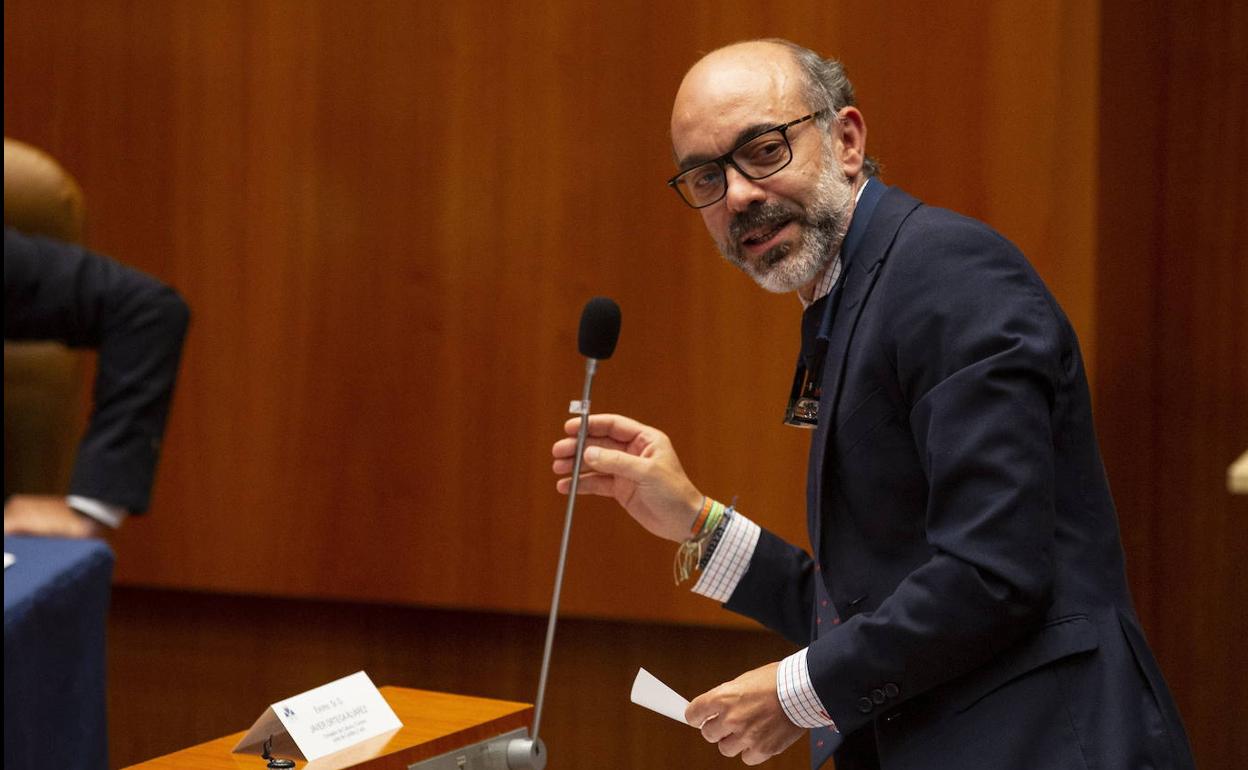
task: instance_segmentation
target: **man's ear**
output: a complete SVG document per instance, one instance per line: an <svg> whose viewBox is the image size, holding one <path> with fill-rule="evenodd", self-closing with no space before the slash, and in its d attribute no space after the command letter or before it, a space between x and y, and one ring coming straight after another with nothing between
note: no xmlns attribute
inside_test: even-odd
<svg viewBox="0 0 1248 770"><path fill-rule="evenodd" d="M835 141L836 157L847 177L854 179L861 173L866 155L865 149L867 132L864 116L856 107L846 106L838 114L839 119L831 127Z"/></svg>

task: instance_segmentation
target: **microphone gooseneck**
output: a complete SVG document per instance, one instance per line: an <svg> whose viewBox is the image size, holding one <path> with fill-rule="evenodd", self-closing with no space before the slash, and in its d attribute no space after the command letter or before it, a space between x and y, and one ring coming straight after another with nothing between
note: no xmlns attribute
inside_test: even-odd
<svg viewBox="0 0 1248 770"><path fill-rule="evenodd" d="M511 766L539 768L545 766L545 755L539 736L546 687L573 515L582 463L582 457L587 437L591 387L598 361L608 359L613 353L620 333L621 313L618 304L609 298L595 297L586 304L582 312L578 336L578 351L587 358L585 376L581 399L570 404L570 412L581 416L577 439L562 536L544 646L531 739L515 739L508 751L509 763L514 753L517 761L536 764L519 764Z"/></svg>

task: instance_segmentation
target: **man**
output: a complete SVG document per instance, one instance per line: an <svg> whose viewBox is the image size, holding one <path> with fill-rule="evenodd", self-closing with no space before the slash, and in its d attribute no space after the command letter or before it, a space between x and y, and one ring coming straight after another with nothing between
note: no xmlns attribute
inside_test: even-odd
<svg viewBox="0 0 1248 770"><path fill-rule="evenodd" d="M78 450L68 496L16 494L4 501L4 533L86 538L120 525L127 515L146 511L190 311L175 291L149 276L82 248L45 238L29 237L7 227L4 235L5 339L50 340L100 349L90 424ZM6 436L6 452L21 452Z"/></svg>
<svg viewBox="0 0 1248 770"><path fill-rule="evenodd" d="M670 129L679 172L670 184L702 217L723 255L770 291L795 291L803 304L802 349L787 421L812 428L807 513L813 558L699 492L684 473L669 440L658 430L618 415L591 416L582 492L614 497L646 530L680 543L681 571L702 571L693 589L771 627L803 648L789 658L755 669L692 700L685 717L725 754L754 765L780 752L810 729L813 767L835 754L837 768L1120 768L1193 766L1183 728L1131 606L1114 512L1093 430L1086 379L1072 327L1037 275L1012 245L980 223L928 206L880 182L865 151L866 125L840 64L784 41L753 41L713 51L689 70L675 98ZM555 473L570 473L575 440L567 437L553 445Z"/></svg>

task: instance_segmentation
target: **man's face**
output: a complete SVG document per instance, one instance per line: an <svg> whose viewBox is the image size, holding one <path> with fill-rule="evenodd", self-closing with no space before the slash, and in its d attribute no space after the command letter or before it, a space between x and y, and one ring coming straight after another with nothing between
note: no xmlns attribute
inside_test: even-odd
<svg viewBox="0 0 1248 770"><path fill-rule="evenodd" d="M726 169L727 193L721 201L699 210L712 237L722 254L770 292L795 291L811 283L834 256L847 228L853 200L853 188L834 156L834 143L815 121L807 121L788 130L793 160L779 172L760 180L750 180L730 166ZM758 131L792 121L813 111L802 98L800 73L787 50L770 44L744 44L712 53L690 70L678 93L672 115L672 139L677 162L682 169L732 150L744 139Z"/></svg>

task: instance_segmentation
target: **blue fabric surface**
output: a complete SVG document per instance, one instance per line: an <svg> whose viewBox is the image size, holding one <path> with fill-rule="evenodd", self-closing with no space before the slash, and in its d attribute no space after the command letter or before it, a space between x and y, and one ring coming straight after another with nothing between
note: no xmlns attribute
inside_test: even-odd
<svg viewBox="0 0 1248 770"><path fill-rule="evenodd" d="M4 550L15 555L18 561L4 572L4 764L11 769L44 767L101 769L107 767L107 741L105 687L105 626L114 556L108 546L100 541L23 537L4 537Z"/></svg>

